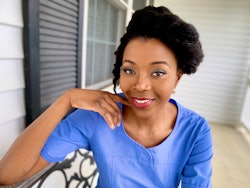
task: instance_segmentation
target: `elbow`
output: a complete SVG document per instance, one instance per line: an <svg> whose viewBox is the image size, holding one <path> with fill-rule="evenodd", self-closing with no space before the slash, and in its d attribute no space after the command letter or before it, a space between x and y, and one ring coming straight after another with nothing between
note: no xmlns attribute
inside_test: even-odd
<svg viewBox="0 0 250 188"><path fill-rule="evenodd" d="M18 174L14 172L11 173L9 172L5 169L0 167L0 188L2 184L3 185L12 185L20 182L24 180L23 177L24 176L18 176Z"/></svg>
<svg viewBox="0 0 250 188"><path fill-rule="evenodd" d="M11 181L9 177L5 177L3 174L3 172L0 172L0 187L6 185L11 185L15 183L14 181Z"/></svg>
<svg viewBox="0 0 250 188"><path fill-rule="evenodd" d="M5 173L0 172L0 188L2 184L2 186L17 184L15 183L17 183L21 181L21 180L16 179L6 175L3 174Z"/></svg>
<svg viewBox="0 0 250 188"><path fill-rule="evenodd" d="M17 184L25 180L25 179L18 178L12 177L5 175L7 176L0 175L0 187L3 186L11 186L11 187L16 184Z"/></svg>

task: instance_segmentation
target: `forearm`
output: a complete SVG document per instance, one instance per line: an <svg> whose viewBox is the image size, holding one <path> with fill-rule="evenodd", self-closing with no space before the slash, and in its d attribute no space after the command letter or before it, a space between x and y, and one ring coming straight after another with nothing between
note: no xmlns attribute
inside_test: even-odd
<svg viewBox="0 0 250 188"><path fill-rule="evenodd" d="M107 92L90 90L80 89L72 89L67 92L60 97L42 114L29 126L22 133L16 140L8 151L4 157L0 162L0 183L10 184L24 179L28 177L33 174L46 165L46 164L43 160L39 160L40 153L46 141L54 129L65 115L69 111L71 107L94 111L102 115L107 122L110 126L112 128L120 123L121 118L120 113L120 109L117 103L121 102L124 104L129 105L128 101L122 97L117 95L112 94Z"/></svg>
<svg viewBox="0 0 250 188"><path fill-rule="evenodd" d="M0 184L7 181L10 182L13 180L13 182L19 181L33 168L37 161L40 155L40 152L49 136L54 129L60 121L65 115L71 107L67 92L60 97L43 113L30 125L25 129L15 141L10 148L6 154L0 162Z"/></svg>

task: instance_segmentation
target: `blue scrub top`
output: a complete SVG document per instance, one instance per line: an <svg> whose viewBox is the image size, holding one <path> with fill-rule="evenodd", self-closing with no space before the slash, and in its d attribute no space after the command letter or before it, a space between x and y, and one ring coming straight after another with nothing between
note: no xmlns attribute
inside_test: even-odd
<svg viewBox="0 0 250 188"><path fill-rule="evenodd" d="M72 113L57 126L47 141L40 155L47 161L52 162L62 161L68 154L77 149L82 148L92 151L99 171L98 188L177 188L181 180L183 188L206 188L211 187L211 179L212 169L211 162L213 154L212 147L212 141L210 128L207 122L203 117L179 104L171 98L170 102L177 106L178 112L176 122L172 132L161 144L151 148L146 148L127 135L122 122L119 127L111 130L101 115L95 112L79 109Z"/></svg>

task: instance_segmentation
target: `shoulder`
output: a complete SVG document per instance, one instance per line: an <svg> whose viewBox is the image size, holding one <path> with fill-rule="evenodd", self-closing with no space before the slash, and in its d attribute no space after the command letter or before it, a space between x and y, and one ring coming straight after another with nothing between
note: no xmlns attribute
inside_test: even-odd
<svg viewBox="0 0 250 188"><path fill-rule="evenodd" d="M98 124L105 123L105 121L104 120L99 113L93 111L81 109L76 109L61 121L58 127L58 129L63 129L70 130L70 132L78 132L83 135L88 135L89 139L91 136L95 131Z"/></svg>
<svg viewBox="0 0 250 188"><path fill-rule="evenodd" d="M187 108L173 99L171 99L170 102L171 102L177 106L178 112L176 121L176 125L178 126L187 133L190 134L191 132L196 134L197 135L202 134L200 133L210 132L210 127L208 121L203 116L196 112L188 108Z"/></svg>
<svg viewBox="0 0 250 188"><path fill-rule="evenodd" d="M81 109L77 109L75 110L66 117L65 120L70 120L76 122L80 121L79 122L80 124L81 120L84 120L85 123L88 122L88 121L93 123L94 122L98 120L99 118L99 114L93 111Z"/></svg>

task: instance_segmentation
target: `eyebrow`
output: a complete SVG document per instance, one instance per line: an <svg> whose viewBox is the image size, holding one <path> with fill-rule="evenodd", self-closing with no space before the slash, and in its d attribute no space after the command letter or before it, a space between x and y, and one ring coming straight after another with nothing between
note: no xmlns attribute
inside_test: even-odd
<svg viewBox="0 0 250 188"><path fill-rule="evenodd" d="M163 64L169 66L170 67L168 63L165 61L154 61L156 62L152 62L151 65ZM135 65L136 63L130 60L125 59L123 62L125 62Z"/></svg>
<svg viewBox="0 0 250 188"><path fill-rule="evenodd" d="M134 65L136 63L130 60L126 60L126 59L122 62L126 62Z"/></svg>
<svg viewBox="0 0 250 188"><path fill-rule="evenodd" d="M153 65L162 64L169 66L169 64L165 61L158 61L150 63Z"/></svg>

